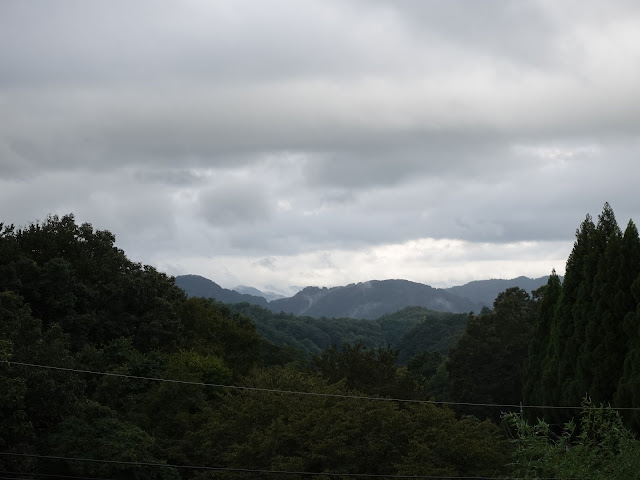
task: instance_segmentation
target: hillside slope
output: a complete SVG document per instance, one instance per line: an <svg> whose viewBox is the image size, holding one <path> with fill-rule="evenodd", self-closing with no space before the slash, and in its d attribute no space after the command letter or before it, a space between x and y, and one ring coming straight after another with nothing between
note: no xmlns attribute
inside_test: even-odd
<svg viewBox="0 0 640 480"><path fill-rule="evenodd" d="M474 281L468 283L460 286L456 286L445 289L445 290L458 296L463 297L487 307L492 308L494 301L499 293L513 287L518 287L530 293L547 283L549 276L545 276L538 278L532 278L522 276L512 279L494 279Z"/></svg>
<svg viewBox="0 0 640 480"><path fill-rule="evenodd" d="M214 282L204 277L196 275L184 275L175 277L175 285L179 287L185 291L189 297L196 297L211 298L224 303L238 303L245 302L256 305L267 307L268 303L264 297L241 293L236 291L223 288Z"/></svg>
<svg viewBox="0 0 640 480"><path fill-rule="evenodd" d="M426 285L405 280L388 280L378 281L374 280L366 282L339 287L327 288L307 287L292 297L273 301L268 304L268 308L276 312L283 311L289 313L314 317L347 317L365 319L375 319L385 314L394 312L408 306L421 306L435 311L462 312L479 311L483 305L442 289L437 289Z"/></svg>

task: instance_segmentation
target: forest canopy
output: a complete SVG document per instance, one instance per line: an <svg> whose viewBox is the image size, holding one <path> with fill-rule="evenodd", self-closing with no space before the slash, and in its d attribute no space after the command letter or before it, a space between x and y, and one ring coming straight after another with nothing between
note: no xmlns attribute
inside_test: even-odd
<svg viewBox="0 0 640 480"><path fill-rule="evenodd" d="M77 223L71 214L22 227L0 226L0 470L33 479L44 472L55 477L160 479L253 478L262 470L270 478L292 478L284 472L304 472L324 479L340 478L340 474L513 478L638 478L638 416L633 410L617 412L602 403L635 408L639 401L640 239L632 221L622 233L608 204L595 225L588 216L579 229L563 283L554 272L547 285L531 294L513 287L498 295L492 309L466 315L429 312L412 307L376 320L350 324L350 319L289 318L246 304L226 306L204 298L187 298L169 276L128 259L110 232ZM578 407L573 409L540 409L540 405ZM391 346L362 342L375 337ZM335 331L347 342L337 346Z"/></svg>
<svg viewBox="0 0 640 480"><path fill-rule="evenodd" d="M77 225L70 214L20 228L2 226L0 237L0 360L6 361L0 366L0 470L35 474L143 479L216 478L221 473L203 468L225 468L383 474L495 475L507 466L510 446L497 426L487 421L457 418L454 411L428 403L406 404L349 398L355 396L427 398L423 377L397 366L397 352L385 348L371 349L363 345L323 351L310 363L295 349L279 347L261 337L250 319L222 305L202 298L187 298L167 275L128 259L108 231L94 230L90 224ZM324 396L298 396L276 392L313 392ZM204 384L261 389L268 391L213 387ZM187 383L160 382L147 379L169 379ZM204 469L178 468L182 465L198 466Z"/></svg>

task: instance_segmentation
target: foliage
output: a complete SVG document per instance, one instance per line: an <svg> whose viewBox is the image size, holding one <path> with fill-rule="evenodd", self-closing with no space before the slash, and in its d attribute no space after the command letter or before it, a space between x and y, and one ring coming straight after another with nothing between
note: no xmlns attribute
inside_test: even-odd
<svg viewBox="0 0 640 480"><path fill-rule="evenodd" d="M421 375L425 378L428 379L435 375L444 360L443 355L439 352L426 351L421 354L412 357L407 364L408 370Z"/></svg>
<svg viewBox="0 0 640 480"><path fill-rule="evenodd" d="M398 350L398 363L405 364L411 357L428 350L436 350L445 353L456 343L464 330L467 320L467 315L447 312L436 312L420 306L408 307L391 314L386 314L375 320L347 318L314 318L306 316L298 316L285 312L274 313L265 308L246 303L227 305L230 310L252 319L258 332L266 339L276 345L292 347L300 350L310 357L321 352L332 345L354 344L359 343L369 348L390 347Z"/></svg>
<svg viewBox="0 0 640 480"><path fill-rule="evenodd" d="M561 432L557 433L546 422L539 420L533 426L515 414L509 414L506 418L515 435L514 465L514 476L527 479L548 478L568 479L579 478L594 480L628 480L640 478L640 443L629 430L625 428L619 414L609 406L600 405L596 406L589 400L582 401L582 410L577 424L572 421L567 422Z"/></svg>
<svg viewBox="0 0 640 480"><path fill-rule="evenodd" d="M277 299L269 302L268 309L315 317L341 317L375 319L385 314L394 312L409 306L420 306L439 311L467 312L479 309L481 305L466 298L460 297L442 289L436 289L426 285L405 280L390 280L375 280L331 288L307 287L297 293L293 297Z"/></svg>
<svg viewBox="0 0 640 480"><path fill-rule="evenodd" d="M155 455L161 453L151 436L135 425L119 418L116 412L92 402L84 402L79 404L76 412L62 420L51 433L48 440L51 446L51 454L58 456L111 460L122 462L137 462L162 463ZM175 469L163 467L145 467L132 465L92 462L66 462L62 465L56 465L57 462L45 461L43 467L48 464L46 468L58 470L59 474L101 477L128 478L138 480L171 480L180 478Z"/></svg>
<svg viewBox="0 0 640 480"><path fill-rule="evenodd" d="M20 228L0 226L0 360L61 367L53 370L10 363L0 363L0 453L30 453L41 457L15 457L0 455L1 470L26 474L46 471L49 475L139 479L218 478L205 472L179 471L161 465L174 464L381 474L413 473L499 474L507 470L507 445L496 426L469 419L458 420L452 411L429 404L412 405L380 400L361 400L222 388L211 385L229 385L344 395L392 396L415 399L426 398L423 376L397 365L397 351L389 349L387 338L401 343L403 334L430 316L444 326L451 316L408 310L383 322L345 319L320 319L314 326L311 321L270 313L255 323L241 313L258 307L240 306L235 311L207 299L187 298L170 277L129 260L116 246L111 232L96 230L89 224L78 225L70 214ZM46 459L42 456L78 457L123 462L150 462L158 466ZM317 354L313 371L295 345ZM424 335L424 347L443 339ZM259 335L284 335L272 343ZM349 342L342 348L331 347L338 339ZM433 376L442 379L442 362ZM369 338L370 344L356 343Z"/></svg>
<svg viewBox="0 0 640 480"><path fill-rule="evenodd" d="M398 359L401 364L408 362L410 358L425 351L439 352L446 355L456 344L462 336L467 324L468 314L436 312L419 307L410 307L387 318L396 318L406 312L416 316L421 316L421 320L405 332L394 346L399 352Z"/></svg>
<svg viewBox="0 0 640 480"><path fill-rule="evenodd" d="M401 406L395 402L354 400L346 398L306 396L273 393L267 396L256 391L224 397L219 416L210 419L201 432L203 446L209 462L239 467L281 470L292 470L323 473L340 472L379 475L405 473L437 476L445 472L452 475L489 474L505 471L508 458L508 445L495 425L469 420L457 420L452 411L428 404ZM269 389L307 391L336 395L354 393L342 383L327 385L320 378L285 368L257 372L247 379L250 386ZM232 445L227 449L221 449L220 445Z"/></svg>
<svg viewBox="0 0 640 480"><path fill-rule="evenodd" d="M634 406L640 398L640 240L633 222L621 233L607 204L596 226L588 216L579 229L563 285L553 273L546 287L530 295L516 287L497 296L493 310L485 309L478 315L447 314L414 306L373 320L297 317L246 304L226 306L201 298L187 298L168 276L126 258L111 233L75 223L73 216L55 217L21 228L0 225L0 400L0 453L24 453L126 461L304 471L327 475L338 472L378 475L503 476L574 478L638 478L640 447L615 411L586 403L578 421L568 421L562 433L542 421L532 426L519 416L507 417L518 439L509 444L497 424L465 415L498 420L496 409L445 409L432 404L389 401L389 397L413 400L435 399L484 403L572 403L578 392L591 391L598 402L613 399L621 406ZM161 466L144 469L134 465L0 456L0 468L13 472L142 479L217 478L215 472L178 471ZM8 362L40 364L74 370L47 370ZM268 391L234 390L219 387L230 384ZM293 391L326 394L300 396ZM347 398L354 395L373 397L367 400ZM637 429L639 416L628 419ZM555 421L563 409L548 415ZM114 374L92 375L81 370Z"/></svg>
<svg viewBox="0 0 640 480"><path fill-rule="evenodd" d="M313 357L312 362L322 377L332 384L344 381L345 386L349 389L363 392L372 395L401 398L419 398L423 392L419 376L410 373L406 368L397 368L396 363L397 352L385 348L368 349L361 344L351 345L346 344L341 352L334 346L330 347L321 354Z"/></svg>
<svg viewBox="0 0 640 480"><path fill-rule="evenodd" d="M525 404L545 404L548 399L544 394L545 390L542 384L542 372L540 367L550 347L549 333L555 310L562 288L560 280L554 269L545 287L540 291L541 297L537 316L528 350L528 354L523 367L523 400Z"/></svg>
<svg viewBox="0 0 640 480"><path fill-rule="evenodd" d="M640 344L638 279L640 275L640 238L633 222L629 221L624 232L619 229L612 208L606 203L596 225L588 214L577 231L573 249L567 261L565 277L561 288L552 275L541 303L541 310L535 327L526 367L524 398L528 402L556 405L576 405L585 393L598 402L611 402L620 407L635 406L640 398L638 387L638 348ZM553 421L566 421L569 417L566 411L557 410L548 414ZM635 427L640 429L640 420L636 414L630 420Z"/></svg>
<svg viewBox="0 0 640 480"><path fill-rule="evenodd" d="M537 303L524 290L514 287L503 292L496 299L493 312L477 316L470 316L466 331L456 346L451 350L448 365L450 385L449 394L451 400L458 402L517 404L521 401L522 384L521 379L522 368L527 354L530 337L536 314ZM500 412L495 409L479 408L470 408L463 411L483 417L497 418Z"/></svg>

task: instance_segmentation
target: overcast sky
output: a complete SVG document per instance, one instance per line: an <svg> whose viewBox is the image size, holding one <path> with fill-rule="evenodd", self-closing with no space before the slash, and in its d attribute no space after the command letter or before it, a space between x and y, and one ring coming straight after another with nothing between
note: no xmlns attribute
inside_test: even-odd
<svg viewBox="0 0 640 480"><path fill-rule="evenodd" d="M640 1L486 0L433 1L321 0L43 1L0 1L0 221L22 225L55 214L75 213L76 219L113 232L129 257L171 274L201 274L228 288L240 284L286 292L290 286L332 286L373 279L404 278L437 286L449 286L479 279L547 275L553 267L562 274L577 228L588 212L596 217L608 200L623 228L629 219L640 221Z"/></svg>

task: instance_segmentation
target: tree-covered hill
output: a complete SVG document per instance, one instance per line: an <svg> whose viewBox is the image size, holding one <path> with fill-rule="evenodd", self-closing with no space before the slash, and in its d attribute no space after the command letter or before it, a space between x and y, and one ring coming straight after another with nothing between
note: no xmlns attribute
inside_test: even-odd
<svg viewBox="0 0 640 480"><path fill-rule="evenodd" d="M271 291L262 291L254 287L242 285L238 285L231 289L239 293L248 294L265 298L268 302L269 301L282 298L286 298L286 295L281 294Z"/></svg>
<svg viewBox="0 0 640 480"><path fill-rule="evenodd" d="M276 345L293 347L302 351L308 356L319 353L330 346L335 345L340 348L345 344L360 343L368 348L390 347L399 351L398 360L403 365L413 356L428 350L439 351L446 354L449 348L454 345L462 334L467 320L467 315L444 312L437 312L421 307L407 307L391 314L384 315L377 319L336 318L300 316L282 312L276 313L258 306L244 303L227 305L229 309L253 320L259 333L266 339Z"/></svg>
<svg viewBox="0 0 640 480"><path fill-rule="evenodd" d="M435 311L454 312L480 311L482 304L474 300L422 284L405 280L376 280L332 288L307 287L290 297L274 299L268 302L264 297L242 293L220 287L214 282L198 275L184 275L176 277L176 284L184 290L188 296L211 298L224 303L240 303L245 302L265 307L276 313L283 312L303 316L319 318L323 317L369 319L375 319L385 314L392 313L409 306L421 306Z"/></svg>
<svg viewBox="0 0 640 480"><path fill-rule="evenodd" d="M459 314L444 312L436 312L420 307L409 307L393 314L382 317L378 320L382 326L394 322L400 322L411 319L419 319L394 342L390 344L399 352L398 360L402 365L413 357L426 351L437 352L447 355L450 349L455 346L463 334L469 318L468 314Z"/></svg>
<svg viewBox="0 0 640 480"><path fill-rule="evenodd" d="M340 351L330 348L315 356L313 365L306 364L292 349L279 348L261 337L250 319L208 299L187 297L169 276L127 259L110 232L96 230L89 224L77 225L71 214L18 228L0 225L0 472L26 479L39 478L43 472L51 476L158 480L220 478L217 469L237 469L236 478L255 478L247 469L298 471L336 476L330 474L494 476L509 472L510 447L497 425L468 418L459 420L451 410L428 403L401 404L396 401L375 401L354 396L396 396L417 400L429 398L422 377L396 365L396 353L385 348L371 349L359 344ZM291 478L273 473L269 478ZM313 396L291 392L313 392Z"/></svg>
<svg viewBox="0 0 640 480"><path fill-rule="evenodd" d="M307 287L292 297L273 301L269 303L269 308L274 311L279 311L315 317L345 317L374 319L388 313L392 313L408 306L421 306L435 311L458 312L480 311L481 306L477 303L450 293L441 289L437 289L426 285L405 280L387 280L377 281L371 281L339 287L327 288Z"/></svg>
<svg viewBox="0 0 640 480"><path fill-rule="evenodd" d="M392 313L407 306L421 306L436 311L467 312L480 310L483 306L490 307L499 293L509 288L518 287L530 293L547 283L548 277L530 278L523 276L511 279L497 279L473 281L463 285L440 289L417 283L403 280L372 281L332 288L306 287L291 298L269 292L265 293L252 287L240 286L232 290L222 288L213 281L197 275L184 275L176 277L176 284L184 290L188 295L214 299L224 303L240 303L245 302L262 306L270 309L275 312L284 312L313 317L342 317L374 319L386 313Z"/></svg>
<svg viewBox="0 0 640 480"><path fill-rule="evenodd" d="M532 278L521 276L513 279L494 279L473 281L463 285L446 288L445 290L457 295L479 303L484 306L488 307L492 306L499 293L511 288L517 287L529 293L547 284L549 276L537 278Z"/></svg>
<svg viewBox="0 0 640 480"><path fill-rule="evenodd" d="M206 278L196 275L182 275L175 278L175 284L187 293L188 296L193 297L211 298L223 303L240 303L245 302L266 307L268 303L264 297L235 291L223 288L214 282Z"/></svg>
<svg viewBox="0 0 640 480"><path fill-rule="evenodd" d="M187 297L171 277L128 259L110 232L96 230L89 224L76 225L73 216L55 217L20 228L0 225L0 471L9 478L99 478L157 480L228 478L260 478L290 479L295 471L320 478L349 478L343 474L365 476L425 476L431 478L537 478L638 479L640 444L615 411L586 401L580 415L561 430L542 421L532 426L517 410L501 421L500 414L519 401L521 381L526 395L557 393L544 387L549 375L558 380L570 367L589 388L617 385L613 401L633 404L637 379L638 310L637 232L631 223L623 235L614 228L612 212L606 209L597 225L583 223L562 286L554 274L546 287L532 296L518 288L507 289L480 315L442 313L411 307L375 320L305 319L271 312L247 303L229 308L210 299ZM419 352L403 366L398 366L398 350L362 342L366 337ZM310 362L290 344L302 332L316 351ZM556 342L564 342L571 365L556 361ZM284 348L260 336L282 332ZM466 323L466 327L447 358L442 353ZM252 311L264 317L255 323L248 316ZM336 339L348 340L341 348L332 345ZM435 400L450 403L452 408L435 405Z"/></svg>

